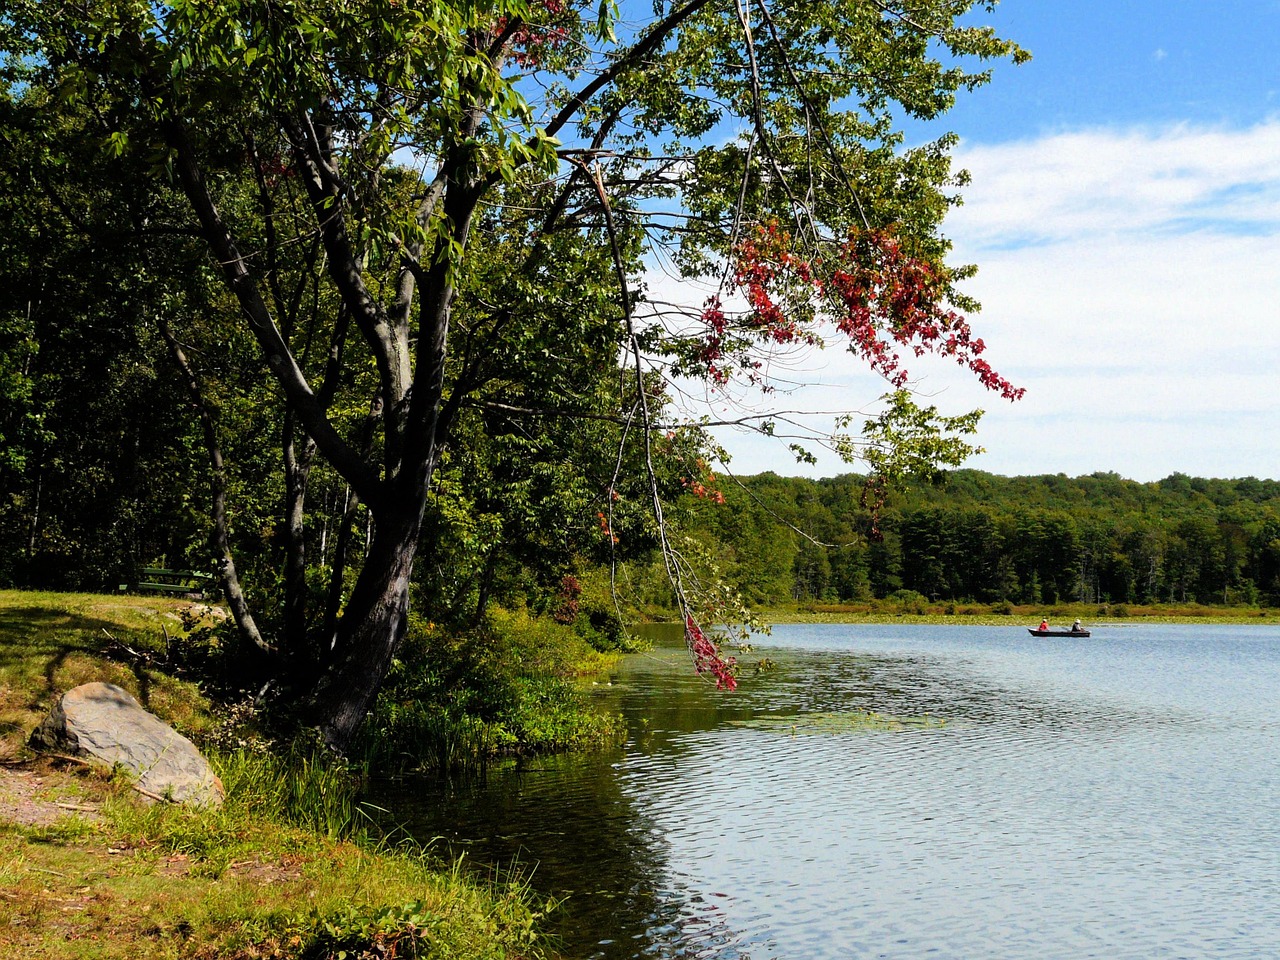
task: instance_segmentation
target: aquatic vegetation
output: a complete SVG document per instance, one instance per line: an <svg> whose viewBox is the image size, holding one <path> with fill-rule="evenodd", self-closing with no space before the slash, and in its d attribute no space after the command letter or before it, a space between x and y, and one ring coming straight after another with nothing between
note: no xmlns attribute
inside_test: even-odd
<svg viewBox="0 0 1280 960"><path fill-rule="evenodd" d="M873 711L852 710L848 711L793 715L763 715L747 719L727 721L729 725L793 735L804 734L824 734L828 735L880 731L941 728L949 722L944 718L930 716L916 717L898 717Z"/></svg>

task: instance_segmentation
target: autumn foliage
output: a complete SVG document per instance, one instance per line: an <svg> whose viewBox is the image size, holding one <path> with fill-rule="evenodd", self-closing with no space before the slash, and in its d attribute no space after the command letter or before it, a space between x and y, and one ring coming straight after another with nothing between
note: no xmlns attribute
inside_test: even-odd
<svg viewBox="0 0 1280 960"><path fill-rule="evenodd" d="M821 327L833 328L847 340L849 349L895 388L902 388L910 377L902 361L902 350L919 357L929 353L951 358L974 373L986 388L1013 402L1026 392L996 372L982 356L986 347L963 316L946 306L948 289L945 271L925 258L911 254L892 228L857 229L825 259L797 253L791 235L772 222L760 226L734 249L733 281L748 307L739 317L731 319L718 295L707 302L701 315L705 330L696 354L699 368L714 383L727 384L736 366L754 380L761 363L749 355L749 348L759 344L822 344Z"/></svg>
<svg viewBox="0 0 1280 960"><path fill-rule="evenodd" d="M731 691L736 689L737 683L735 675L736 659L732 657L722 657L716 643L708 637L691 616L686 616L685 625L686 642L693 657L696 671L700 675L708 675L715 680L717 688Z"/></svg>

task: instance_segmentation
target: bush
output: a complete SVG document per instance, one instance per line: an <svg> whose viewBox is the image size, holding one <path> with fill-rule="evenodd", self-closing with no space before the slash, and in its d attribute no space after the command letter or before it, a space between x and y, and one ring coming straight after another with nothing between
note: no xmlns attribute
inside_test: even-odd
<svg viewBox="0 0 1280 960"><path fill-rule="evenodd" d="M482 625L462 633L449 633L419 622L412 623L405 647L366 725L363 739L368 763L379 768L455 771L478 768L493 757L594 747L618 741L623 731L620 718L594 710L578 680L605 670L613 659L591 648L578 628L549 617L533 617L524 609L512 612L494 609Z"/></svg>
<svg viewBox="0 0 1280 960"><path fill-rule="evenodd" d="M628 636L610 585L608 576L601 570L592 570L576 578L568 577L578 588L575 598L575 617L562 621L572 624L576 634L599 652L617 651L632 652L640 647Z"/></svg>
<svg viewBox="0 0 1280 960"><path fill-rule="evenodd" d="M912 613L921 615L925 613L928 600L924 595L916 591L908 589L899 589L889 594L885 599L896 605L901 613Z"/></svg>

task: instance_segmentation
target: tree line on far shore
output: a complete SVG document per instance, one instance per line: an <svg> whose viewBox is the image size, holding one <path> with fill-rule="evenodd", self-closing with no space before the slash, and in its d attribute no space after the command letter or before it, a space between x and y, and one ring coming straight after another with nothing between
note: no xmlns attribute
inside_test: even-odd
<svg viewBox="0 0 1280 960"><path fill-rule="evenodd" d="M1255 479L1202 479L1176 473L1156 483L1141 483L1107 472L1072 478L1061 474L1010 478L973 470L957 470L937 484L913 483L891 497L881 512L877 540L863 499L864 479L854 475L815 480L766 474L722 482L724 505L698 501L688 520L727 577L750 602L766 605L796 601L860 602L911 590L931 600L983 603L1049 604L1071 602L1124 604L1191 603L1222 605L1280 605L1280 481Z"/></svg>

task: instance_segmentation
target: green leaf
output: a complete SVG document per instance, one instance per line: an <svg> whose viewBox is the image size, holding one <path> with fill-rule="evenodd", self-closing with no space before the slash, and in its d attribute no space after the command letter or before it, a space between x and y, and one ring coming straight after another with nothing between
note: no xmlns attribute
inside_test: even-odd
<svg viewBox="0 0 1280 960"><path fill-rule="evenodd" d="M596 36L600 39L612 43L616 42L616 37L614 29L614 24L618 17L619 11L617 0L599 0L595 30Z"/></svg>
<svg viewBox="0 0 1280 960"><path fill-rule="evenodd" d="M115 157L119 157L123 155L128 148L129 138L126 133L119 131L114 131L108 137L106 143L106 150L109 155Z"/></svg>

